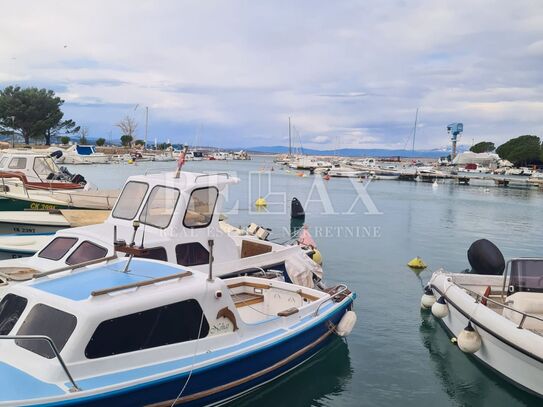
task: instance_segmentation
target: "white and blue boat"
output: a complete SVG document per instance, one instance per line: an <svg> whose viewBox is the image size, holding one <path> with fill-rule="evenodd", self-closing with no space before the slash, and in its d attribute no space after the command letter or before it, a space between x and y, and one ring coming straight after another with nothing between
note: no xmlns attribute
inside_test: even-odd
<svg viewBox="0 0 543 407"><path fill-rule="evenodd" d="M118 249L132 255L127 258L105 258L90 266L75 265L71 268L34 275L32 279L8 286L0 303L0 406L169 406L176 405L197 406L222 404L253 390L287 373L309 359L329 343L334 334L347 335L357 319L351 310L355 296L343 284L325 292L282 281L246 276L225 279L212 276L213 260L207 273L186 267L149 259L133 258L134 251L143 250L130 245L119 245Z"/></svg>

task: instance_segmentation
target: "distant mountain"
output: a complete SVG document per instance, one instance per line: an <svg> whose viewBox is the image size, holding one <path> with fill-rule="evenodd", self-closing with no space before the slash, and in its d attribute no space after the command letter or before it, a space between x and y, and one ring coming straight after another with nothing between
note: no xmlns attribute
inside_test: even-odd
<svg viewBox="0 0 543 407"><path fill-rule="evenodd" d="M304 154L313 155L328 155L326 156L336 155L346 157L364 156L389 157L397 156L406 157L429 158L437 158L448 155L451 149L415 150L414 152L410 150L390 149L358 149L346 148L335 150L320 150L303 148ZM288 147L282 146L259 146L247 148L247 151L274 154L284 154L288 153Z"/></svg>

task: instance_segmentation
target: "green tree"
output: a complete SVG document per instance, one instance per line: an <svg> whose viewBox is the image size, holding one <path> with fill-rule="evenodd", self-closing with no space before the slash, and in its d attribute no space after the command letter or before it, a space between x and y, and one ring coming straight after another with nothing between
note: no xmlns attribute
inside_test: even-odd
<svg viewBox="0 0 543 407"><path fill-rule="evenodd" d="M521 165L527 165L539 161L541 157L541 142L539 137L532 135L525 135L511 139L497 148L496 152L501 158L506 159L518 166Z"/></svg>
<svg viewBox="0 0 543 407"><path fill-rule="evenodd" d="M130 135L122 135L120 141L121 139L121 144L126 147L131 147L133 139L134 138Z"/></svg>
<svg viewBox="0 0 543 407"><path fill-rule="evenodd" d="M139 139L134 142L134 143L137 147L137 145L145 146L145 142L142 140Z"/></svg>
<svg viewBox="0 0 543 407"><path fill-rule="evenodd" d="M65 145L67 145L70 141L71 140L70 137L66 136L62 136L60 139L62 144Z"/></svg>
<svg viewBox="0 0 543 407"><path fill-rule="evenodd" d="M34 87L22 89L20 87L8 86L0 92L0 134L8 135L12 134L22 136L26 144L29 144L31 138L38 138L45 137L46 144L50 144L51 136L61 131L68 130L72 130L76 125L71 121L63 121L63 113L60 108L64 102L61 98L57 97L52 90L40 89Z"/></svg>
<svg viewBox="0 0 543 407"><path fill-rule="evenodd" d="M98 146L104 146L106 141L105 138L98 138L95 143L97 147Z"/></svg>
<svg viewBox="0 0 543 407"><path fill-rule="evenodd" d="M482 153L491 152L495 150L495 146L493 142L488 142L484 141L478 143L474 145L470 148L470 151L476 153Z"/></svg>

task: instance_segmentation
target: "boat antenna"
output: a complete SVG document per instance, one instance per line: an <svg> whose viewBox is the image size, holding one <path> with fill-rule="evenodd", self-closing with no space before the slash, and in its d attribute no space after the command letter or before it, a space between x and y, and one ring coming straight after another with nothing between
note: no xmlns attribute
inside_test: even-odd
<svg viewBox="0 0 543 407"><path fill-rule="evenodd" d="M214 241L213 239L209 239L208 241L209 249L209 270L208 281L211 282L213 281L212 264L213 266L213 253Z"/></svg>
<svg viewBox="0 0 543 407"><path fill-rule="evenodd" d="M412 157L414 157L415 144L416 132L417 127L418 115L419 108L416 109L415 121L413 131L412 151Z"/></svg>
<svg viewBox="0 0 543 407"><path fill-rule="evenodd" d="M183 150L179 155L177 166L177 170L174 178L179 178L182 167L184 165L187 151L188 151L188 145L185 145Z"/></svg>

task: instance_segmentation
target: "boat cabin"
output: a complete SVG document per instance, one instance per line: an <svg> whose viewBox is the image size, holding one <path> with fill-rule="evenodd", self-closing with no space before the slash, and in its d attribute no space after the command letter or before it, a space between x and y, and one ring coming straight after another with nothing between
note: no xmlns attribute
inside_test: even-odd
<svg viewBox="0 0 543 407"><path fill-rule="evenodd" d="M0 160L0 172L17 172L22 174L31 182L46 182L52 179L54 175L60 173L60 169L49 154L40 154L33 151L8 149L8 150L1 151Z"/></svg>

